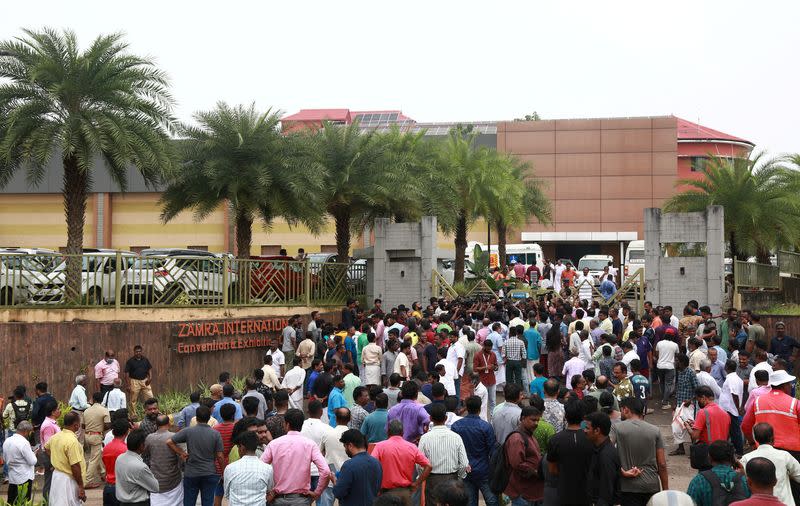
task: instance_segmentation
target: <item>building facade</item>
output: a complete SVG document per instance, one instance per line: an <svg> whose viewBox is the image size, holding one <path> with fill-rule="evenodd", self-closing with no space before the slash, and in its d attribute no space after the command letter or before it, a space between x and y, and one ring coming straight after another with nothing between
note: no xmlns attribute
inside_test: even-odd
<svg viewBox="0 0 800 506"><path fill-rule="evenodd" d="M753 143L673 116L660 117L470 122L478 133L477 144L515 154L531 164L531 175L541 179L553 204L554 222L546 227L534 222L509 234L508 243L539 242L547 258L580 258L583 254L602 253L621 258L624 245L629 241L643 238L644 208L659 207L676 191L676 180L694 177L709 155L740 157L749 155ZM166 224L160 220L160 189L147 186L135 170L131 170L128 191L121 193L96 159L92 192L87 207L84 243L87 247L102 247L136 251L146 248L183 247L234 253L233 222L225 205L199 222L187 211ZM0 193L0 247L35 247L59 249L66 245L66 228L61 191L62 170L59 156L54 156L40 186L29 187L22 169ZM418 123L398 110L354 111L347 109L309 109L285 117L282 122L283 131L320 127L325 120L345 125L357 121L363 130L384 130L396 125L405 130L420 131L433 138L445 136L456 123ZM314 237L307 230L278 221L267 231L255 222L250 255L275 254L283 247L293 256L300 247L309 252L335 252L333 224ZM496 244L494 233L488 238L486 223L479 222L472 225L468 239L485 243L489 239ZM453 250L452 239L440 233L437 246L439 250ZM369 233L353 241L353 249L370 245Z"/></svg>

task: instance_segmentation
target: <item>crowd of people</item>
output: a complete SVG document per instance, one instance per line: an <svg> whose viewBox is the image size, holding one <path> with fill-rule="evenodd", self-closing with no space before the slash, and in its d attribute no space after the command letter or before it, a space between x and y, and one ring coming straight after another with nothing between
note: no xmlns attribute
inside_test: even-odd
<svg viewBox="0 0 800 506"><path fill-rule="evenodd" d="M731 310L719 316L690 300L679 319L671 309L646 303L641 315L625 304L610 308L566 288L560 293L529 299L438 299L385 309L378 298L368 311L349 300L337 325L323 320L318 313L292 317L245 381L244 391L237 392L225 371L207 393L192 392L189 404L178 413L163 413L151 388L151 365L138 345L123 369L110 349L93 370L98 390L88 394L86 376L78 376L64 417L45 383L35 385L35 401L28 398L24 385L17 387L2 414L10 433L2 448L9 482L8 501L32 491L36 468L45 472L44 494L52 505L78 505L87 488L103 487L103 504L195 505L219 506L225 497L230 505L369 505L477 505L481 496L487 505L569 505L724 504L796 504L800 480L800 407L795 396L798 345L781 322L769 333L752 312ZM686 463L699 471L685 492L669 490L665 442L658 427L645 420L657 408L672 415L673 455L689 454ZM143 418L134 421L132 405L141 401Z"/></svg>

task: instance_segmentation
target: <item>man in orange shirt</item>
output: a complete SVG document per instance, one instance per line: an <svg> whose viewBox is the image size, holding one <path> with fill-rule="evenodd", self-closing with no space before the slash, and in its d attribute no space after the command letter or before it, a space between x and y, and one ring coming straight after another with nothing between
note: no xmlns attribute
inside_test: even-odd
<svg viewBox="0 0 800 506"><path fill-rule="evenodd" d="M404 506L410 506L412 493L416 491L429 475L432 467L429 461L415 445L403 439L403 426L401 421L396 419L388 423L388 439L376 444L371 454L380 462L383 472L380 493L394 495L400 498ZM423 468L414 481L413 473L416 464Z"/></svg>
<svg viewBox="0 0 800 506"><path fill-rule="evenodd" d="M758 397L749 407L742 422L742 430L748 441L753 442L752 430L755 424L762 423L768 423L773 427L775 436L774 447L779 449L788 451L796 460L800 461L800 401L791 396L791 389L797 378L789 374L784 370L778 370L771 373L769 384L773 387L770 391Z"/></svg>

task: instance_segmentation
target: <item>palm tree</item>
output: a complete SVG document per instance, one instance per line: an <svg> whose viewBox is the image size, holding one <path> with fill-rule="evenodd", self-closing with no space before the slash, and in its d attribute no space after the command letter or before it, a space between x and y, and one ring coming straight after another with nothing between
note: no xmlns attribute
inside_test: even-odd
<svg viewBox="0 0 800 506"><path fill-rule="evenodd" d="M451 212L439 217L439 224L443 231L454 234L455 257L454 274L454 282L462 282L464 278L465 257L468 227L476 218L489 216L490 202L502 192L502 185L497 181L502 180L492 169L494 159L489 148L475 146L476 133L462 128L454 128L450 132L447 139L441 147L440 157L440 169L450 183L450 191L455 197L455 206Z"/></svg>
<svg viewBox="0 0 800 506"><path fill-rule="evenodd" d="M66 254L81 255L86 203L91 184L95 157L99 155L111 177L123 192L127 188L128 172L131 165L140 172L147 184L154 184L172 163L169 134L173 128L172 101L166 75L149 59L130 54L127 44L119 34L98 36L87 50L81 51L74 31L24 30L25 36L0 42L0 76L6 80L0 87L0 187L6 185L17 170L24 166L30 186L37 186L44 178L47 165L54 153L61 157L63 169L63 195L67 227ZM75 301L80 293L80 258L76 256L67 262L66 277L67 298Z"/></svg>
<svg viewBox="0 0 800 506"><path fill-rule="evenodd" d="M267 229L278 217L284 217L291 225L301 223L315 233L322 225L322 212L308 196L317 190L319 178L305 171L297 170L299 154L293 137L283 137L279 131L280 112L258 112L254 105L232 107L220 101L214 110L195 113L194 118L199 126L185 126L182 131L185 139L178 143L183 167L170 178L169 184L161 199L163 221L168 222L185 209L193 209L199 221L223 205L229 205L234 217L237 258L245 259L250 257L253 222L259 217Z"/></svg>
<svg viewBox="0 0 800 506"><path fill-rule="evenodd" d="M665 203L664 210L668 212L704 211L708 205L720 205L724 207L724 222L725 232L732 255L739 260L745 260L751 255L755 255L760 263L769 263L769 251L777 247L797 245L800 240L800 200L798 196L800 181L796 173L780 163L780 159L767 159L761 152L748 159L711 157L702 170L703 177L699 179L681 179L675 185L689 188L674 196Z"/></svg>
<svg viewBox="0 0 800 506"><path fill-rule="evenodd" d="M512 155L496 153L490 162L492 169L496 173L497 187L493 190L497 193L489 202L489 219L493 222L498 238L498 256L500 265L506 265L506 255L507 233L509 227L523 226L532 216L543 224L549 224L552 219L552 211L549 199L543 194L541 181L533 179L525 180L525 174L530 172L530 166Z"/></svg>
<svg viewBox="0 0 800 506"><path fill-rule="evenodd" d="M320 174L322 186L320 198L326 212L334 221L338 257L340 262L348 262L352 234L361 230L377 216L390 216L399 203L405 201L405 191L409 186L406 170L406 162L388 165L392 158L387 155L388 145L376 132L361 132L357 122L347 125L338 125L325 122L319 131L304 133L308 149L308 162L314 171Z"/></svg>

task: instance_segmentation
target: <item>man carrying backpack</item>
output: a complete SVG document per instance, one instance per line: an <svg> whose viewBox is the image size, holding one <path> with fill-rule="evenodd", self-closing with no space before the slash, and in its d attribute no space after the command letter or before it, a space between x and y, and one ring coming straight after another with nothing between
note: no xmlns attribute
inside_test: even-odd
<svg viewBox="0 0 800 506"><path fill-rule="evenodd" d="M508 482L504 491L511 499L511 506L527 506L543 499L543 482L539 474L541 459L541 454L537 440L532 436L541 418L541 412L533 407L527 406L522 408L519 425L517 429L509 435L502 449L505 455L507 470Z"/></svg>
<svg viewBox="0 0 800 506"><path fill-rule="evenodd" d="M712 465L711 469L697 474L689 484L687 491L697 506L726 506L734 502L750 497L750 491L742 472L740 464L734 459L734 449L731 443L725 440L715 440L709 446L709 456ZM738 466L738 470L733 467Z"/></svg>
<svg viewBox="0 0 800 506"><path fill-rule="evenodd" d="M22 421L30 421L32 412L32 403L30 399L26 398L26 387L21 385L15 388L13 394L13 399L7 405L3 413L3 417L6 427L13 432Z"/></svg>

